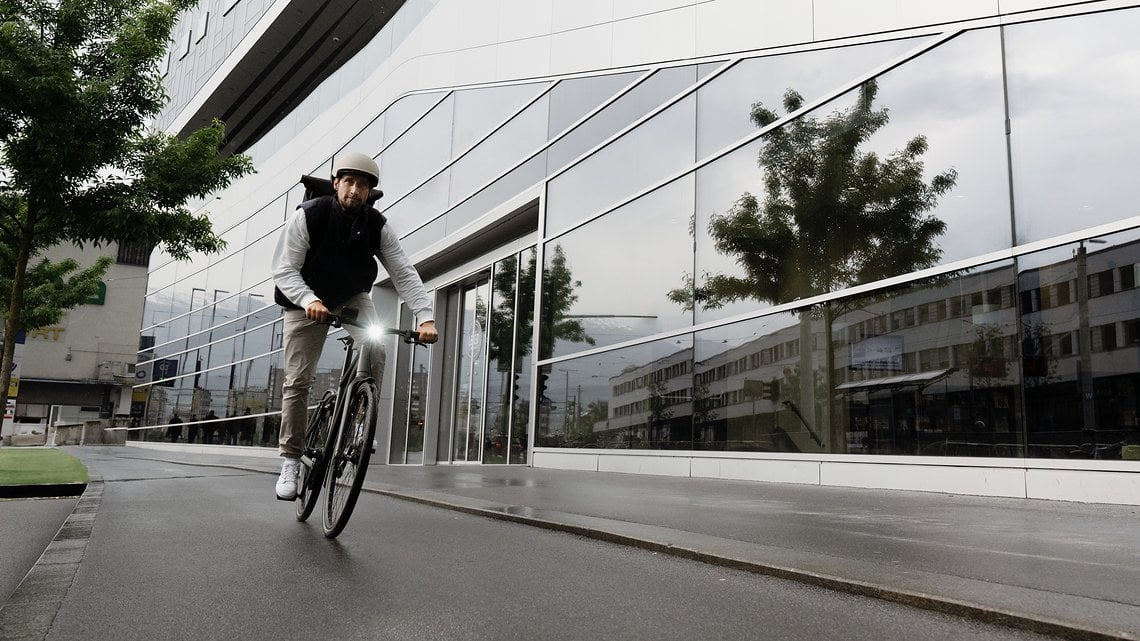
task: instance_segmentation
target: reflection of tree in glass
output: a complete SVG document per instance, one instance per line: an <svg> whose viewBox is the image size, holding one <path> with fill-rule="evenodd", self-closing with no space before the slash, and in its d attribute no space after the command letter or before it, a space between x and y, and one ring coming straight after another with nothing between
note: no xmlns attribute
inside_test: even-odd
<svg viewBox="0 0 1140 641"><path fill-rule="evenodd" d="M537 252L529 251L529 258L520 269L520 261L513 259L502 261L497 268L493 282L497 304L492 312L490 339L490 359L504 366L511 361L514 353L514 379L519 378L523 361L532 351L534 295L537 264ZM574 291L582 282L573 280L564 252L560 245L554 245L547 266L543 271L543 299L539 353L546 357L550 357L557 339L594 345L594 339L587 335L579 320L566 318L566 314L578 299ZM540 370L538 390L543 393L548 374ZM541 411L549 411L549 404L544 404Z"/></svg>
<svg viewBox="0 0 1140 641"><path fill-rule="evenodd" d="M957 174L952 168L925 182L922 156L928 149L926 137L919 134L886 158L859 148L889 121L887 108L873 108L878 84L872 80L861 85L854 105L821 118L803 116L766 134L758 161L764 172L764 202L747 192L725 214L712 216L707 230L717 252L735 258L742 274L703 274L703 283L686 273L684 287L668 292L669 299L688 308L716 309L735 301L750 300L784 303L933 266L943 253L934 240L946 230L946 223L930 213L942 196L955 186ZM830 304L802 311L801 344L810 345L809 316L822 317L825 335L824 345L831 346L831 322L842 312ZM752 108L750 119L761 129L779 120L779 115L757 102ZM783 107L789 114L803 107L803 97L793 90L785 92ZM835 361L829 347L824 375L828 390ZM815 390L801 389L801 404L816 403L807 396ZM801 367L810 367L810 350L804 349ZM820 422L830 424L829 408L824 405ZM833 449L839 447L839 433L832 435Z"/></svg>
<svg viewBox="0 0 1140 641"><path fill-rule="evenodd" d="M497 304L493 313L490 350L490 359L495 360L509 359L514 341L516 309L519 315L517 330L520 342L517 353L520 358L531 353L531 345L536 263L536 254L532 253L521 273L517 273L518 263L514 260L503 261L494 278ZM566 318L566 314L578 298L574 291L582 282L573 280L561 246L555 245L547 268L543 271L543 292L542 321L544 329L540 339L540 353L545 359L552 354L555 340L564 340L595 345L595 340L587 335L579 320Z"/></svg>
<svg viewBox="0 0 1140 641"><path fill-rule="evenodd" d="M578 299L575 289L581 287L581 281L574 280L567 262L564 251L560 245L554 245L548 265L543 271L541 320L543 327L540 337L540 358L548 358L553 355L555 342L559 340L595 345L595 340L587 334L579 320L567 318L567 313Z"/></svg>

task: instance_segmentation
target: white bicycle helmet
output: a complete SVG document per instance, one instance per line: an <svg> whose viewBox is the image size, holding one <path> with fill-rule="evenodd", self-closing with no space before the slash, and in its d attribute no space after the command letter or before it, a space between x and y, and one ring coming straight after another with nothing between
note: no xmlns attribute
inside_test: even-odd
<svg viewBox="0 0 1140 641"><path fill-rule="evenodd" d="M379 182L379 168L376 162L369 156L364 154L353 152L337 155L334 161L331 174L331 177L334 181L343 171L349 171L370 176L372 179L372 186L375 187Z"/></svg>

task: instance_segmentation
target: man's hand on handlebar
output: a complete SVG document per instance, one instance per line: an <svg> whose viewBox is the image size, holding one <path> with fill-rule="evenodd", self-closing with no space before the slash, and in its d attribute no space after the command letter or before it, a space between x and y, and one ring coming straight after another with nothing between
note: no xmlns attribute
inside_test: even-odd
<svg viewBox="0 0 1140 641"><path fill-rule="evenodd" d="M322 301L318 300L309 304L305 309L306 317L310 320L322 323L328 323L330 315L330 310L324 305Z"/></svg>
<svg viewBox="0 0 1140 641"><path fill-rule="evenodd" d="M425 321L418 326L419 342L426 344L431 344L437 342L438 336L434 321Z"/></svg>

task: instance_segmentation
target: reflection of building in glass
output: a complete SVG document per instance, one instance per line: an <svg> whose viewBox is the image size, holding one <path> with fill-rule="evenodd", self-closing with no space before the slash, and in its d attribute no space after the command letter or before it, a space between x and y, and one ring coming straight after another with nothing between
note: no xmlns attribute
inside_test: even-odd
<svg viewBox="0 0 1140 641"><path fill-rule="evenodd" d="M698 10L650 0L618 19L582 25L554 0L495 4L473 15L461 0L407 0L393 13L370 13L368 31L339 29L373 5L295 19L281 0L200 21L201 6L181 20L166 80L173 104L157 121L174 134L226 113L232 149L250 153L259 172L196 204L228 241L226 253L181 264L157 255L149 270L142 336L153 338L140 360L178 364L175 377L150 385L148 422L158 427L174 406L221 415L263 394L268 417L280 411L281 326L267 269L283 222L304 198L301 174L325 175L341 151L369 152L382 167L380 208L435 294L443 342L416 355L399 350L382 365L388 463L508 463L636 471L685 460L691 473L753 478L815 482L928 489L1056 496L1056 487L1134 488L1138 339L1133 177L1140 136L1132 121L1140 99L1121 88L1136 86L1140 3L1038 3L1039 8L1005 14L970 3L942 3L938 10L863 11L856 22L803 0L778 3L704 2ZM284 49L275 69L245 55L261 38L287 44L331 31L343 32L343 49L319 44L303 58ZM383 273L372 291L388 323L410 323ZM1046 482L1056 457L1088 474L1087 483ZM997 467L1022 481L997 490L981 471ZM330 337L322 370L340 365ZM780 24L769 36L737 26ZM333 383L322 374L311 400ZM183 37L195 24L207 24L209 32ZM1081 128L1058 131L1056 122L1082 122ZM936 466L939 475L899 472ZM922 480L964 478L959 486Z"/></svg>
<svg viewBox="0 0 1140 641"><path fill-rule="evenodd" d="M1020 272L1016 279L1011 265L973 270L927 288L911 287L877 299L840 301L849 309L835 318L832 334L834 360L833 419L844 427L846 452L932 455L1070 457L1084 455L1093 429L1105 446L1136 436L1138 403L1137 374L1119 364L1135 362L1140 348L1140 319L1135 280L1140 243L1132 242ZM823 432L799 404L800 328L794 324L742 343L696 363L688 349L609 378L609 420L594 425L593 431L618 446L796 452L826 451L817 440ZM1091 372L1095 424L1084 425L1083 368ZM1091 349L1088 365L1081 365L1079 319L1088 317ZM1080 310L1078 273L1083 269L1088 286L1088 311ZM817 367L821 333L815 323L812 336ZM724 329L729 334L747 331L746 323Z"/></svg>

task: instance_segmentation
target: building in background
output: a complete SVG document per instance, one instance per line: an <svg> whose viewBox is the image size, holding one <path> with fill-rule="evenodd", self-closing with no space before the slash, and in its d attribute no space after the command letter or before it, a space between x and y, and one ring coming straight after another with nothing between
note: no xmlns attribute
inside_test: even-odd
<svg viewBox="0 0 1140 641"><path fill-rule="evenodd" d="M147 382L148 369L136 370L139 348L139 332L145 298L149 249L131 245L110 244L103 247L78 248L70 245L57 246L42 254L43 258L55 261L71 258L87 268L101 255L113 255L117 261L108 268L98 294L85 303L65 312L58 324L25 332L22 357L18 364L19 380L13 389L14 407L13 423L5 423L4 436L33 433L47 437L51 427L61 424L74 424L102 419L116 425L125 426L139 422L144 407L145 391L135 391L135 385Z"/></svg>
<svg viewBox="0 0 1140 641"><path fill-rule="evenodd" d="M188 132L215 116L227 121L231 151L251 154L258 171L197 204L228 243L226 253L179 263L156 254L149 271L139 364L156 375L135 391L147 399L145 426L162 428L170 415L230 417L250 408L259 423L257 442L271 446L280 404L280 311L272 303L269 262L284 220L303 199L302 174L327 175L336 154L349 150L373 154L381 168L382 210L434 294L443 340L429 351L386 345L381 412L387 463L396 464L517 464L578 469L1134 503L1140 495L1140 318L1135 167L1140 159L1136 57L1140 2L987 2L910 6L894 2L598 1L414 0L376 3L213 0L181 18L166 68L172 103L158 123L171 133ZM373 293L388 323L411 323L383 273ZM331 386L341 354L326 348L314 394ZM163 431L142 429L136 438L162 438Z"/></svg>

